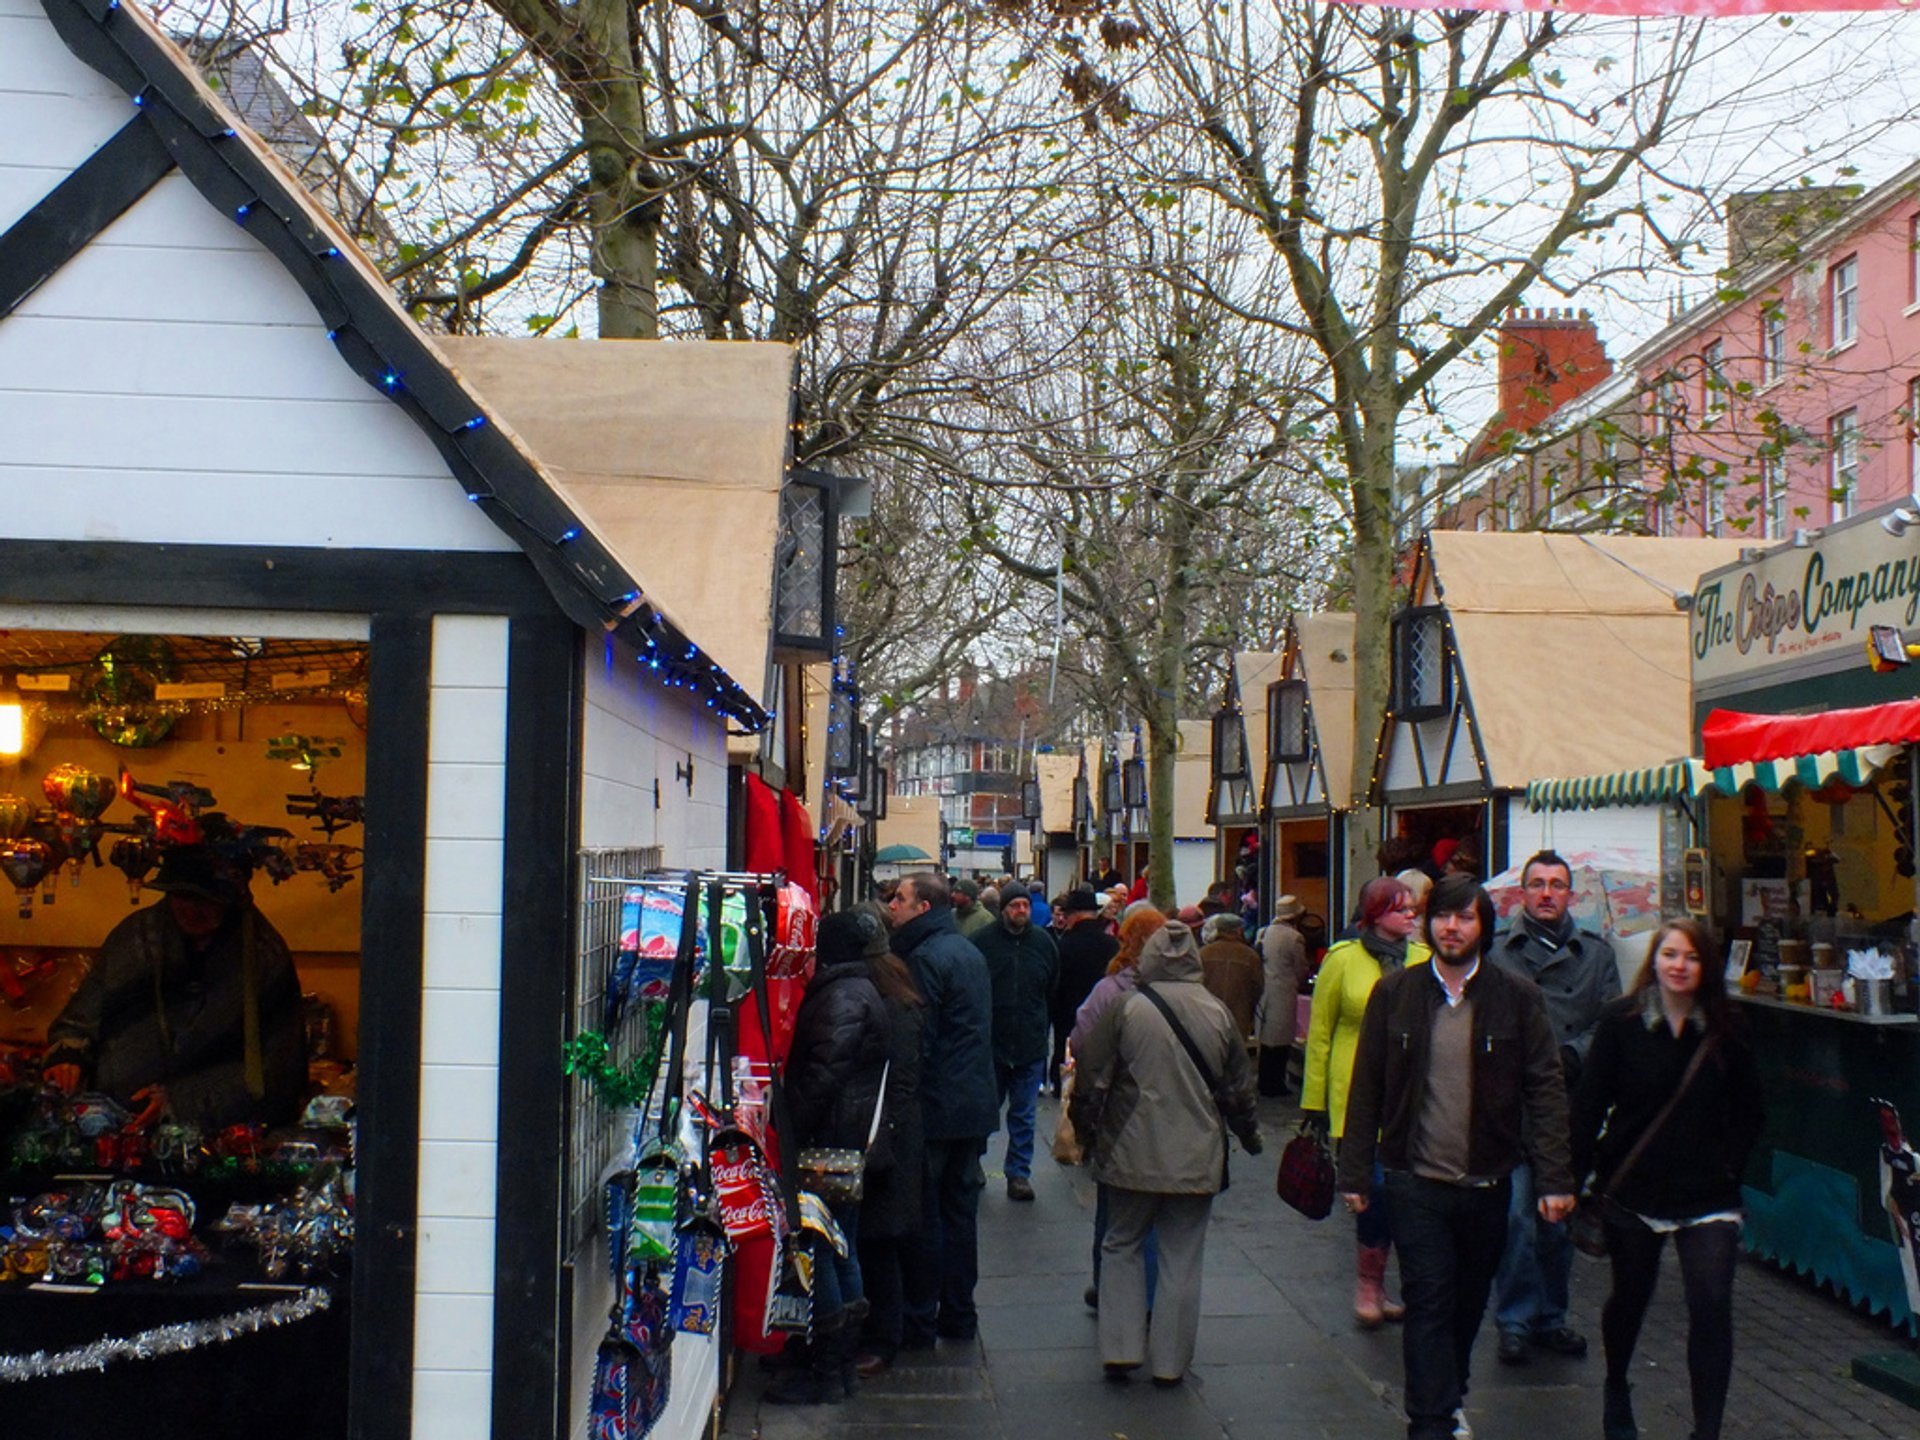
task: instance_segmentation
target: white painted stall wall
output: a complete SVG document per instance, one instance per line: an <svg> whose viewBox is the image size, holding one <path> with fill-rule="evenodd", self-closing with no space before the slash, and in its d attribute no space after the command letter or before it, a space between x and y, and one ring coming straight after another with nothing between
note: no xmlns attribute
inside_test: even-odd
<svg viewBox="0 0 1920 1440"><path fill-rule="evenodd" d="M725 866L727 835L727 767L725 722L689 691L667 688L640 663L633 647L607 636L588 645L585 660L580 844L587 847L661 845L669 866L718 869ZM681 773L690 761L693 772L691 791Z"/></svg>
<svg viewBox="0 0 1920 1440"><path fill-rule="evenodd" d="M0 328L0 483L33 503L10 506L5 529L13 538L511 551L514 544L467 499L433 446L401 410L348 369L308 300L280 263L175 171L25 301ZM0 1L0 230L31 208L135 114L129 97L67 52L34 0Z"/></svg>
<svg viewBox="0 0 1920 1440"><path fill-rule="evenodd" d="M508 621L502 616L437 616L433 623L428 756L417 1261L414 1357L413 1440L477 1440L490 1432L500 995L504 866Z"/></svg>
<svg viewBox="0 0 1920 1440"><path fill-rule="evenodd" d="M1530 812L1523 795L1508 797L1509 861L1515 865L1540 849L1554 849L1564 854L1593 849L1625 849L1640 853L1657 862L1659 857L1660 806L1603 808L1595 810Z"/></svg>
<svg viewBox="0 0 1920 1440"><path fill-rule="evenodd" d="M1210 837L1175 837L1173 854L1175 899L1179 906L1197 905L1205 897L1208 887L1220 876L1216 875L1216 842Z"/></svg>
<svg viewBox="0 0 1920 1440"><path fill-rule="evenodd" d="M607 637L586 647L584 662L584 727L582 747L581 844L587 848L661 845L669 867L723 869L727 851L727 764L724 722L687 691L665 688L625 642ZM572 1372L569 1378L569 1424L573 1437L586 1438L596 1347L605 1330L613 1286L602 1259L605 1242L597 1235L573 1261ZM669 1408L653 1432L657 1440L692 1440L706 1432L718 1390L718 1346L684 1334L676 1338ZM688 1047L690 1073L705 1053L704 1013L696 1009ZM692 794L676 770L692 760Z"/></svg>

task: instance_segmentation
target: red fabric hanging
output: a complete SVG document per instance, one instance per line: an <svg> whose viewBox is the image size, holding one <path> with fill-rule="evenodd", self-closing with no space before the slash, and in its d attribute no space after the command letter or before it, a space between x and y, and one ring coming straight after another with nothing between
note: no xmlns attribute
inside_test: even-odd
<svg viewBox="0 0 1920 1440"><path fill-rule="evenodd" d="M785 842L783 836L781 802L776 792L757 776L748 773L745 779L744 869L751 873L769 874L784 867Z"/></svg>
<svg viewBox="0 0 1920 1440"><path fill-rule="evenodd" d="M818 869L815 856L815 833L813 823L799 797L789 790L783 790L779 797L781 828L783 843L783 865L790 882L801 886L818 905L819 899Z"/></svg>
<svg viewBox="0 0 1920 1440"><path fill-rule="evenodd" d="M1874 745L1920 741L1920 700L1907 700L1866 707L1834 710L1812 715L1768 715L1719 710L1710 711L1702 727L1702 755L1709 769Z"/></svg>

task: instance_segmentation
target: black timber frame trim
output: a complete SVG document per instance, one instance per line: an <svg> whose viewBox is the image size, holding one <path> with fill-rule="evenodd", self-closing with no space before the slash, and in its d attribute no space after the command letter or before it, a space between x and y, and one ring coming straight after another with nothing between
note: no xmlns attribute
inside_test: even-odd
<svg viewBox="0 0 1920 1440"><path fill-rule="evenodd" d="M566 1400L571 1372L568 1291L561 1285L567 1083L560 1058L570 1023L566 1001L572 957L576 815L574 775L582 721L579 630L556 617L515 619L509 631L505 809L516 820L509 894L503 892L499 1104L496 1187L492 1431L497 1440L562 1440L567 1433Z"/></svg>
<svg viewBox="0 0 1920 1440"><path fill-rule="evenodd" d="M0 317L5 317L148 192L174 167L172 158L143 114L137 114L80 166L0 235Z"/></svg>
<svg viewBox="0 0 1920 1440"><path fill-rule="evenodd" d="M130 93L180 169L209 203L228 215L276 257L308 297L348 366L402 409L435 446L466 493L531 559L564 611L584 629L623 629L661 680L707 696L709 705L751 731L769 721L760 704L645 599L639 583L597 539L524 451L488 422L481 405L370 268L354 263L321 217L310 195L238 137L230 119L197 75L149 24L109 0L41 0L50 21L72 53Z"/></svg>
<svg viewBox="0 0 1920 1440"><path fill-rule="evenodd" d="M419 1102L423 965L423 869L425 857L432 617L425 614L379 614L372 619L369 665L366 849L376 861L363 871L358 1108L357 1226L350 1353L349 1434L357 1440L400 1440L411 1432L418 1203Z"/></svg>
<svg viewBox="0 0 1920 1440"><path fill-rule="evenodd" d="M364 613L382 601L400 601L413 613L555 614L555 600L523 553L505 553L152 544L127 542L0 540L0 601L16 603L304 610Z"/></svg>

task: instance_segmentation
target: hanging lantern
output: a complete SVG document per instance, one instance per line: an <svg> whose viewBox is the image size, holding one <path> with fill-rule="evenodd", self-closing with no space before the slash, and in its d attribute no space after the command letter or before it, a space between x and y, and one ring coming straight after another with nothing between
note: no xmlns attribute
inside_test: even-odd
<svg viewBox="0 0 1920 1440"><path fill-rule="evenodd" d="M856 687L844 680L835 679L829 696L826 768L829 778L851 775L855 767L855 759L858 694Z"/></svg>
<svg viewBox="0 0 1920 1440"><path fill-rule="evenodd" d="M803 468L792 471L781 488L774 565L774 642L777 660L788 662L815 660L832 652L837 628L835 607L838 525L841 488L859 483L821 471Z"/></svg>
<svg viewBox="0 0 1920 1440"><path fill-rule="evenodd" d="M891 782L891 767L882 766L876 768L876 784L872 802L873 806L873 819L878 822L888 819L888 806Z"/></svg>
<svg viewBox="0 0 1920 1440"><path fill-rule="evenodd" d="M1037 825L1042 815L1042 796L1040 782L1037 775L1028 778L1021 785L1021 815L1027 820Z"/></svg>
<svg viewBox="0 0 1920 1440"><path fill-rule="evenodd" d="M1120 812L1124 806L1124 795L1120 767L1116 757L1115 762L1102 774L1102 810L1104 815L1110 818Z"/></svg>
<svg viewBox="0 0 1920 1440"><path fill-rule="evenodd" d="M1140 731L1136 728L1134 735L1134 753L1121 765L1122 789L1125 808L1131 811L1144 809L1147 805L1147 767L1142 752Z"/></svg>
<svg viewBox="0 0 1920 1440"><path fill-rule="evenodd" d="M1083 840L1089 837L1093 820L1090 786L1087 771L1084 746L1081 751L1077 772L1072 783L1072 823L1076 837Z"/></svg>

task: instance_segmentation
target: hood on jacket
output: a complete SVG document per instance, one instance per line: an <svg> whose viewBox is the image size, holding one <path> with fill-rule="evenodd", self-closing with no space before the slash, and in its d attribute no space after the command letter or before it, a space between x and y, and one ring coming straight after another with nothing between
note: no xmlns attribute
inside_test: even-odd
<svg viewBox="0 0 1920 1440"><path fill-rule="evenodd" d="M1169 922L1148 939L1142 949L1138 967L1140 984L1147 984L1162 980L1181 981L1200 981L1204 972L1191 927L1178 920Z"/></svg>

